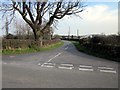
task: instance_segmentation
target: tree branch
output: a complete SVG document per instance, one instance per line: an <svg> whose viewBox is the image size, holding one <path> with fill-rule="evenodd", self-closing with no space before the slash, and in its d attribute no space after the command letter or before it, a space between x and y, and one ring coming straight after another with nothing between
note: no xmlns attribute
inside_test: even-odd
<svg viewBox="0 0 120 90"><path fill-rule="evenodd" d="M26 8L29 15L32 22L33 23L34 23L34 19L30 9L27 4L26 7Z"/></svg>

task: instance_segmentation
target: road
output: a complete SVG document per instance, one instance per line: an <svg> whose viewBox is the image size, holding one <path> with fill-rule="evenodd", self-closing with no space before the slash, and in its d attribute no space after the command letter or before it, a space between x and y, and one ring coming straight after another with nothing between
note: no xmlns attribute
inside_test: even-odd
<svg viewBox="0 0 120 90"><path fill-rule="evenodd" d="M82 53L76 50L76 49L72 43L68 41L64 41L64 45L56 49L42 52L34 53L19 55L3 55L2 60L2 84L3 88L118 88L118 63L113 61L108 60L95 57Z"/></svg>

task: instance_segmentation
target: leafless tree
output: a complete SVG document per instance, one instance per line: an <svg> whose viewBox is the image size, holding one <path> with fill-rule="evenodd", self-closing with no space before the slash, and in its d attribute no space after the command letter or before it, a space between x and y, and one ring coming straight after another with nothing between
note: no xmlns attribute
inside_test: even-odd
<svg viewBox="0 0 120 90"><path fill-rule="evenodd" d="M43 34L49 32L50 29L49 29L51 25L53 25L55 21L61 19L65 16L67 15L71 15L75 14L74 15L78 13L83 11L85 6L83 4L80 0L74 0L74 2L69 1L69 2L64 1L66 0L57 0L51 1L47 0L42 2L41 0L35 0L35 2L30 2L27 0L11 0L11 3L7 4L9 3L2 3L1 9L0 11L4 11L4 13L9 12L9 14L14 17L16 11L18 11L21 16L22 16L23 20L25 20L25 22L29 24L29 25L32 29L34 34L35 40L37 40L43 36ZM11 22L12 18L11 16L11 20L10 20ZM45 24L44 26L43 28L43 24ZM45 22L47 23L44 23Z"/></svg>
<svg viewBox="0 0 120 90"><path fill-rule="evenodd" d="M22 22L22 20L16 20L16 19L14 20L14 26L16 28L15 33L20 40L20 38L24 38L25 39L25 38L29 38L30 35L32 35L31 29L30 26L27 23ZM25 38L24 37L25 37Z"/></svg>

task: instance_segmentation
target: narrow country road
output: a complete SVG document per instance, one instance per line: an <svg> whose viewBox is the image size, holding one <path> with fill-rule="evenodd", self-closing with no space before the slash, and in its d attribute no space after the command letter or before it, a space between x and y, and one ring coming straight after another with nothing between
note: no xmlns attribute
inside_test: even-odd
<svg viewBox="0 0 120 90"><path fill-rule="evenodd" d="M72 43L68 41L64 41L64 45L63 46L56 49L42 52L26 54L22 55L3 55L2 58L2 84L3 88L118 88L118 63L116 62L87 55L76 50L76 49Z"/></svg>

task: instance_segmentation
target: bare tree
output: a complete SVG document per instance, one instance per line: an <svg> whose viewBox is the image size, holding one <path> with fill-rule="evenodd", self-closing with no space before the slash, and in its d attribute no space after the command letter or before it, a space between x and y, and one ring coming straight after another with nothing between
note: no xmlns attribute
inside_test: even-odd
<svg viewBox="0 0 120 90"><path fill-rule="evenodd" d="M29 24L29 25L32 29L34 34L35 40L38 40L41 36L42 38L43 34L49 32L49 30L50 26L54 24L54 21L61 19L65 16L67 15L71 15L75 14L74 15L78 13L83 11L85 6L84 6L80 0L74 0L74 2L65 2L65 0L56 0L51 2L47 0L43 2L41 0L37 0L34 2L30 2L27 0L10 0L12 1L8 6L8 3L5 5L1 7L1 11L4 11L4 13L9 12L13 11L12 12L11 14L14 18L15 11L18 11L19 13L25 21L25 22ZM3 4L5 4L4 2ZM47 23L44 23L45 22ZM44 24L46 25L43 25Z"/></svg>
<svg viewBox="0 0 120 90"><path fill-rule="evenodd" d="M31 29L29 25L28 24L21 21L22 20L16 20L15 18L14 23L14 27L16 28L15 33L19 39L24 38L22 39L29 38L30 35L32 35Z"/></svg>

